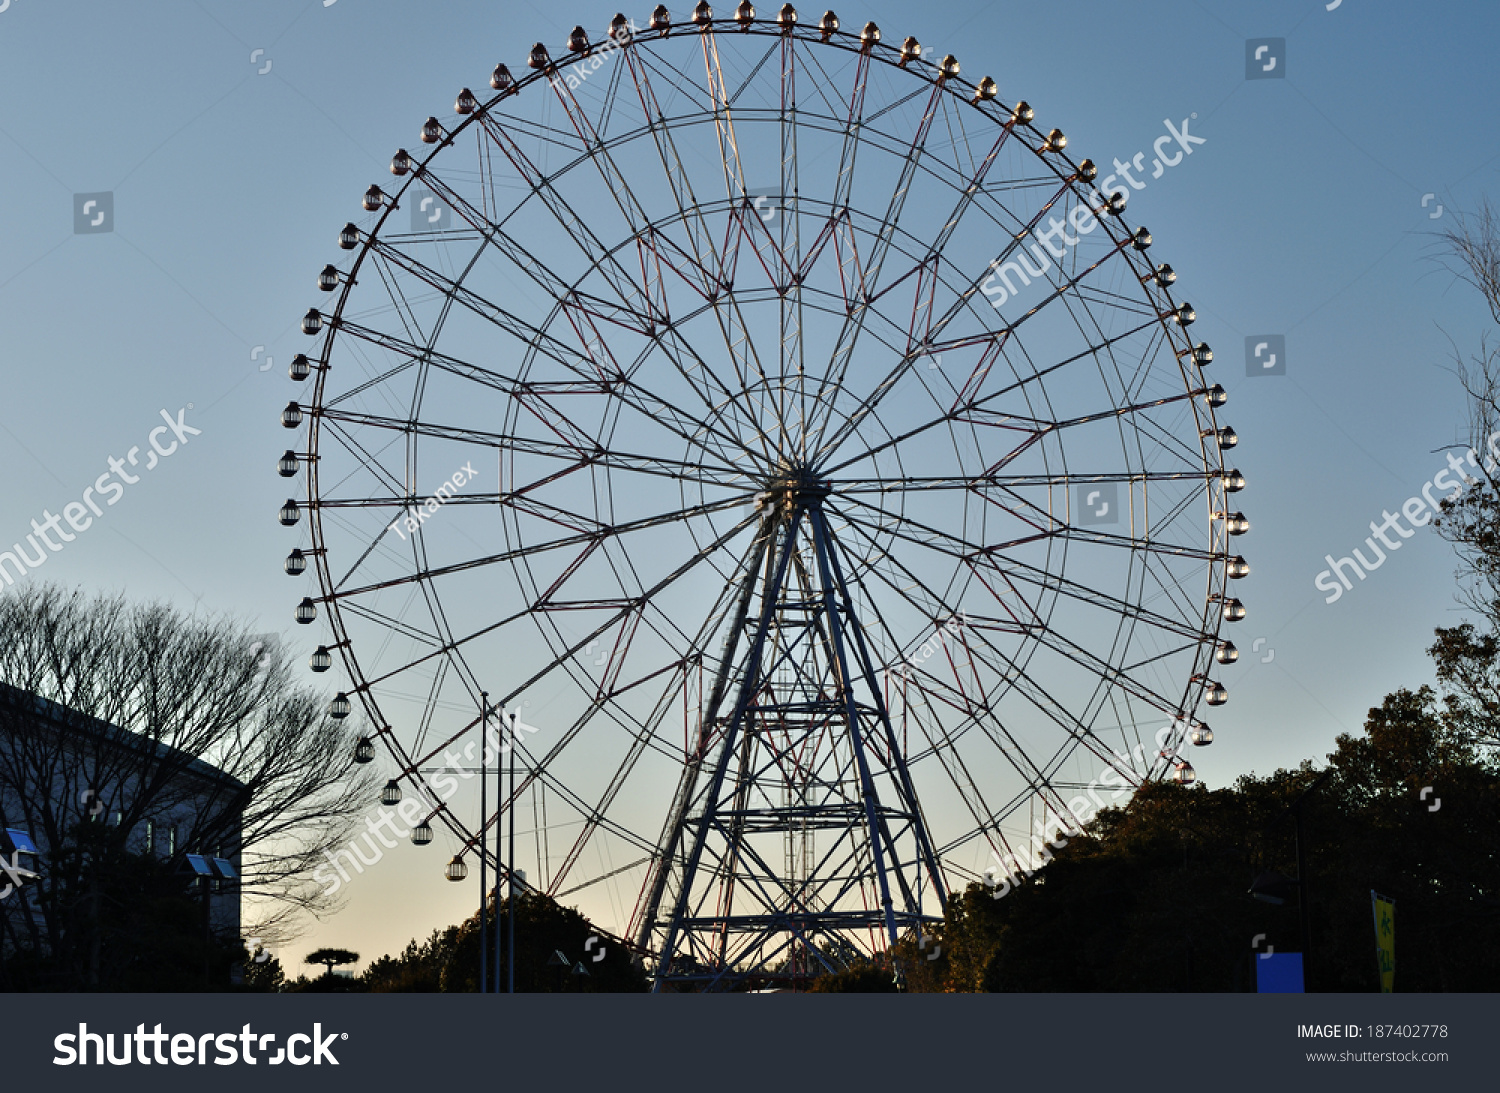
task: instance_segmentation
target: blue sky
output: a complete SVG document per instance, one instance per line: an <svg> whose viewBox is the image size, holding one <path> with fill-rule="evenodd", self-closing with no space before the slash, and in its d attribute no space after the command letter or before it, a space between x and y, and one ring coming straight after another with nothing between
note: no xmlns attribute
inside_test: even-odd
<svg viewBox="0 0 1500 1093"><path fill-rule="evenodd" d="M1432 680L1424 650L1434 628L1457 620L1451 551L1425 530L1333 605L1313 585L1327 554L1345 555L1446 465L1441 450L1464 439L1465 406L1449 367L1452 342L1467 351L1493 323L1481 300L1436 263L1435 233L1483 196L1500 152L1493 112L1500 76L1491 61L1500 9L1489 3L1283 2L1065 0L1037 5L871 3L839 11L846 25L868 19L957 55L967 75L986 72L1099 164L1132 157L1186 118L1203 145L1131 199L1131 220L1148 225L1217 355L1214 377L1228 388L1252 533L1240 542L1255 572L1240 588L1250 615L1233 633L1243 659L1222 675L1232 698L1215 719L1217 744L1194 763L1208 785L1324 756L1389 690ZM616 8L595 3L198 2L133 5L12 0L0 12L0 330L0 450L6 465L0 544L23 536L31 519L80 499L90 485L169 414L198 429L37 575L235 616L288 637L301 660L318 635L291 623L292 606L316 586L280 572L289 542L274 513L289 491L272 467L288 440L276 417L294 391L284 366L305 344L296 323L320 299L313 282L364 191L429 114L447 115L460 86L482 87L497 60L519 71L534 40L559 50L574 22L600 32ZM312 929L290 952L338 943L374 957L466 914L473 895L441 881L439 854L403 846L351 887L347 910ZM1245 338L1284 335L1286 375L1246 377ZM1246 39L1285 38L1284 78L1246 79ZM113 231L74 234L74 194L113 193Z"/></svg>

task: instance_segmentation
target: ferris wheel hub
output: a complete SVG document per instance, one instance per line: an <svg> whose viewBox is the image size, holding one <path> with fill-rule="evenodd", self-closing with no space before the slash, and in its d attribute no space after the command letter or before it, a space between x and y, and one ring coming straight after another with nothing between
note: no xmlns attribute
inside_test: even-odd
<svg viewBox="0 0 1500 1093"><path fill-rule="evenodd" d="M816 474L811 468L795 465L783 460L778 467L778 473L766 483L765 489L757 497L757 507L762 508L778 507L790 511L797 508L805 509L820 506L822 501L832 492L832 484L826 479Z"/></svg>

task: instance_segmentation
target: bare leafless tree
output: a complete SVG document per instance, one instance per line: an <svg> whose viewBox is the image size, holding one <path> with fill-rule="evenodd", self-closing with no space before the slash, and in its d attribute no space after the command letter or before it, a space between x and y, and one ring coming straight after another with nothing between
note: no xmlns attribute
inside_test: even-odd
<svg viewBox="0 0 1500 1093"><path fill-rule="evenodd" d="M300 912L327 913L335 908L310 875L324 854L345 844L377 793L372 771L351 762L358 726L329 717L326 697L295 683L284 653L275 643L259 646L246 628L222 617L188 615L162 604L133 604L119 596L92 596L43 583L27 583L0 597L0 787L8 825L26 827L54 852L28 897L37 912L28 926L44 951L63 955L85 935L79 916L98 913L87 905L89 853L69 853L86 830L98 856L100 839L122 853L138 845L146 824L170 819L179 836L177 850L240 856L245 919L262 939L286 940Z"/></svg>
<svg viewBox="0 0 1500 1093"><path fill-rule="evenodd" d="M1439 629L1431 652L1444 687L1448 714L1475 742L1500 751L1500 349L1494 345L1494 330L1481 331L1476 349L1466 352L1451 340L1454 371L1467 397L1471 468L1465 490L1446 502L1433 526L1459 553L1460 601L1477 616L1477 621ZM1455 213L1454 227L1438 235L1440 263L1459 280L1478 290L1496 324L1500 326L1500 212L1485 198L1472 213Z"/></svg>

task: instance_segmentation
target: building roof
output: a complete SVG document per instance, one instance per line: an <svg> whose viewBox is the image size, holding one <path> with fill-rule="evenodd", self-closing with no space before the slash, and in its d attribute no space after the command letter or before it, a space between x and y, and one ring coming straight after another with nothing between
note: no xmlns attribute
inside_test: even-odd
<svg viewBox="0 0 1500 1093"><path fill-rule="evenodd" d="M38 722L90 739L113 749L148 754L164 765L177 767L185 774L234 791L245 791L245 784L219 768L178 748L148 738L135 731L110 723L32 693L0 683L0 712L8 708L21 715L31 714ZM5 731L4 721L0 721L0 734Z"/></svg>

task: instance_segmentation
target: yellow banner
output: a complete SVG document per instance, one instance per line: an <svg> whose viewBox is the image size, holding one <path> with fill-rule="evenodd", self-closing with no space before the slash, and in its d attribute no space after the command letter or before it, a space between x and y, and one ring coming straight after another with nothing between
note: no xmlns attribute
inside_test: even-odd
<svg viewBox="0 0 1500 1093"><path fill-rule="evenodd" d="M1376 939L1377 957L1381 993L1393 993L1395 959L1394 936L1394 900L1380 895L1371 889Z"/></svg>

